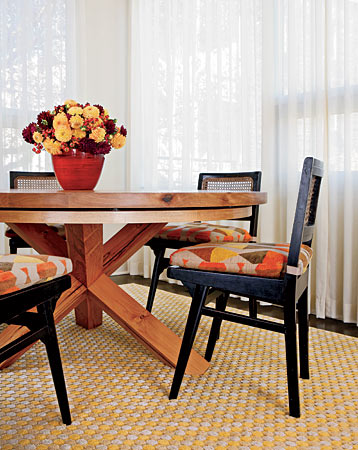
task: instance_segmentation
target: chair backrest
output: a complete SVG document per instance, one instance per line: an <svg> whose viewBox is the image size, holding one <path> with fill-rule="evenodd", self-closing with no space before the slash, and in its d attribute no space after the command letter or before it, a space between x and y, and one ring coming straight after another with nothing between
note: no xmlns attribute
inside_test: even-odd
<svg viewBox="0 0 358 450"><path fill-rule="evenodd" d="M323 162L312 157L306 157L304 161L299 190L294 221L292 231L287 265L291 267L297 267L299 258L300 250L302 243L311 246L315 223L318 200L320 190L321 180L323 176Z"/></svg>
<svg viewBox="0 0 358 450"><path fill-rule="evenodd" d="M234 191L260 191L261 185L261 179L262 171L254 171L252 172L222 173L200 173L198 181L198 190L211 190ZM246 221L250 221L250 226L249 233L253 236L257 236L257 231L259 207L258 205L252 207L252 212L251 216L239 219Z"/></svg>
<svg viewBox="0 0 358 450"><path fill-rule="evenodd" d="M61 189L54 172L37 172L15 171L10 171L10 189L26 189L30 190L32 189L49 190L57 190Z"/></svg>

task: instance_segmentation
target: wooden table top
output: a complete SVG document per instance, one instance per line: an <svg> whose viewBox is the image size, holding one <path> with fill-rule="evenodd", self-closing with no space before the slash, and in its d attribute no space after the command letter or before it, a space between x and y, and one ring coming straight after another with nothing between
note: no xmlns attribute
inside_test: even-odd
<svg viewBox="0 0 358 450"><path fill-rule="evenodd" d="M250 215L252 205L263 204L267 202L267 193L260 192L187 191L155 192L97 191L31 190L12 190L0 191L0 221L10 223L47 223L51 222L72 223L151 223L193 220L218 220L231 219Z"/></svg>

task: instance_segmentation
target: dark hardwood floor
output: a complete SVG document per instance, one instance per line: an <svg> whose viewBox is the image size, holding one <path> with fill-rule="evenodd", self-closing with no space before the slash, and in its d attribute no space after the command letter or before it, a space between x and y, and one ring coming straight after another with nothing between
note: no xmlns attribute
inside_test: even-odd
<svg viewBox="0 0 358 450"><path fill-rule="evenodd" d="M330 319L317 319L314 315L310 314L310 326L325 330L356 337L358 337L358 327L354 324L348 324L338 320ZM112 278L118 285L132 283L148 286L150 285L150 279L146 279L140 276L120 275L118 276L113 276ZM185 288L181 286L160 281L157 288L165 291L187 296L189 295ZM259 305L258 310L259 314L262 314L278 318L282 318L281 308L274 306L264 305L266 306ZM235 298L229 301L230 306L235 306L246 311L248 310L248 302Z"/></svg>

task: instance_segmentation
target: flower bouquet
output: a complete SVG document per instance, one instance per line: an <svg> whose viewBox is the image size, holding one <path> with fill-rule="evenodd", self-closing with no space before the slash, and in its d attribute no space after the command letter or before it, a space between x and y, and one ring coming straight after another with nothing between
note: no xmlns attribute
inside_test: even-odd
<svg viewBox="0 0 358 450"><path fill-rule="evenodd" d="M55 173L61 186L65 189L93 189L98 180L101 173L104 161L104 155L109 153L112 148L119 149L125 145L127 132L123 126L117 127L116 119L110 118L107 110L100 105L80 104L73 100L68 100L62 105L56 106L53 111L44 111L38 114L36 123L31 123L23 130L22 134L25 141L33 145L33 152L40 153L44 149L51 154Z"/></svg>

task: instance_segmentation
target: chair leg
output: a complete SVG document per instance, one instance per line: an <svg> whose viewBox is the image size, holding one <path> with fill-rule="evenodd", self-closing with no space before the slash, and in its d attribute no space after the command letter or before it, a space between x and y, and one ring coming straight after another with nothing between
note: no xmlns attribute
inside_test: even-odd
<svg viewBox="0 0 358 450"><path fill-rule="evenodd" d="M197 285L195 291L188 316L185 330L174 376L169 396L169 399L176 399L178 395L189 357L199 324L201 316L201 312L209 287Z"/></svg>
<svg viewBox="0 0 358 450"><path fill-rule="evenodd" d="M297 353L296 328L295 305L286 305L284 308L284 321L286 329L285 333L286 355L287 375L289 406L289 414L294 417L300 417L300 410L299 391L298 376ZM293 300L290 297L289 300Z"/></svg>
<svg viewBox="0 0 358 450"><path fill-rule="evenodd" d="M219 338L222 319L218 317L214 317L212 323L205 355L205 359L210 362L211 360L216 343ZM225 311L227 303L229 296L229 292L223 292L216 300L216 309L219 311Z"/></svg>
<svg viewBox="0 0 358 450"><path fill-rule="evenodd" d="M300 373L300 377L304 379L309 379L309 328L308 307L307 288L303 293L297 304L298 316L299 349Z"/></svg>
<svg viewBox="0 0 358 450"><path fill-rule="evenodd" d="M17 254L17 248L16 243L14 243L13 239L10 238L9 241L10 254Z"/></svg>
<svg viewBox="0 0 358 450"><path fill-rule="evenodd" d="M60 354L54 321L53 316L53 311L51 308L50 301L38 306L38 310L46 319L49 331L48 335L42 339L46 347L47 354L55 388L59 406L63 422L67 425L70 425L72 421L70 411L66 387Z"/></svg>
<svg viewBox="0 0 358 450"><path fill-rule="evenodd" d="M252 318L257 318L257 300L254 298L250 297L249 300L249 316Z"/></svg>
<svg viewBox="0 0 358 450"><path fill-rule="evenodd" d="M154 249L155 256L155 260L151 280L150 288L147 301L146 309L151 312L158 283L160 274L162 273L165 268L163 264L163 259L166 248Z"/></svg>

